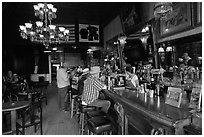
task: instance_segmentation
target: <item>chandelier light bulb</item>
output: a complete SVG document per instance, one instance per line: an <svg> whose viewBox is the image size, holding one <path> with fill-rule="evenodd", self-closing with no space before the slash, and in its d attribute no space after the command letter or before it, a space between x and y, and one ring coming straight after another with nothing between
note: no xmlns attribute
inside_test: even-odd
<svg viewBox="0 0 204 137"><path fill-rule="evenodd" d="M25 23L26 28L30 28L28 29L32 28L32 24L30 23Z"/></svg>
<svg viewBox="0 0 204 137"><path fill-rule="evenodd" d="M52 10L51 8L52 12L56 13L57 9L58 8L52 8Z"/></svg>
<svg viewBox="0 0 204 137"><path fill-rule="evenodd" d="M52 31L53 30L57 27L54 25L49 25L49 27Z"/></svg>
<svg viewBox="0 0 204 137"><path fill-rule="evenodd" d="M47 4L48 9L52 9L53 7L53 5L51 4Z"/></svg>
<svg viewBox="0 0 204 137"><path fill-rule="evenodd" d="M38 5L34 5L33 8L34 6L34 10L38 11L40 9Z"/></svg>
<svg viewBox="0 0 204 137"><path fill-rule="evenodd" d="M30 35L33 36L35 35L35 32L34 31L30 31Z"/></svg>
<svg viewBox="0 0 204 137"><path fill-rule="evenodd" d="M39 21L36 21L37 28L38 27L42 27L43 26L43 22Z"/></svg>
<svg viewBox="0 0 204 137"><path fill-rule="evenodd" d="M59 27L59 30L62 32L66 31L65 30L65 28L63 27Z"/></svg>
<svg viewBox="0 0 204 137"><path fill-rule="evenodd" d="M26 27L22 25L19 26L21 31L25 31L26 29Z"/></svg>
<svg viewBox="0 0 204 137"><path fill-rule="evenodd" d="M64 32L65 36L67 34L69 34L69 30L66 29Z"/></svg>
<svg viewBox="0 0 204 137"><path fill-rule="evenodd" d="M39 8L44 8L44 4L42 3L38 3Z"/></svg>
<svg viewBox="0 0 204 137"><path fill-rule="evenodd" d="M49 35L51 36L49 37L54 39L54 35Z"/></svg>

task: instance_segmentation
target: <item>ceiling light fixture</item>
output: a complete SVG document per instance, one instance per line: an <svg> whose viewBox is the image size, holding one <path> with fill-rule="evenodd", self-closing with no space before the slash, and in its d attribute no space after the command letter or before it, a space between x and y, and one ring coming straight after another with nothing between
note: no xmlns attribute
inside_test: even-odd
<svg viewBox="0 0 204 137"><path fill-rule="evenodd" d="M37 18L38 16L41 21L36 21L34 24L30 23L25 23L25 25L21 25L19 26L20 30L20 34L23 39L27 39L29 38L31 42L43 43L43 45L47 48L48 48L50 44L58 44L65 43L69 41L69 30L64 27L50 24L53 18L54 20L57 16L56 15L57 8L53 8L55 7L51 4L44 3L38 3L38 4L33 6L34 8L35 15Z"/></svg>
<svg viewBox="0 0 204 137"><path fill-rule="evenodd" d="M168 15L172 12L173 8L172 6L172 2L159 2L155 4L154 9L154 14L155 18L158 18L165 19L167 16Z"/></svg>

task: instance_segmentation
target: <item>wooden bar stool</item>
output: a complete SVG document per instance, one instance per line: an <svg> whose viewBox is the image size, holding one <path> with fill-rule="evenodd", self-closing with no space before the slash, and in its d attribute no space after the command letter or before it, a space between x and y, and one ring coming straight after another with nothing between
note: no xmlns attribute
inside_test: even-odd
<svg viewBox="0 0 204 137"><path fill-rule="evenodd" d="M78 109L79 106L78 95L72 95L71 97L71 101L70 114L71 118L73 118L75 112L76 114L77 112L79 108ZM77 104L78 104L78 105L77 106Z"/></svg>
<svg viewBox="0 0 204 137"><path fill-rule="evenodd" d="M86 114L87 112L96 110L96 107L94 106L89 106L80 104L79 108L80 112L80 116L79 125L80 127L79 134L83 135L85 130L84 129L86 122Z"/></svg>
<svg viewBox="0 0 204 137"><path fill-rule="evenodd" d="M107 134L111 135L112 133L112 126L113 128L111 121L108 117L104 116L96 116L98 117L93 117L89 119L88 118L87 124L88 130L88 134L94 135L98 135L102 134L103 135Z"/></svg>

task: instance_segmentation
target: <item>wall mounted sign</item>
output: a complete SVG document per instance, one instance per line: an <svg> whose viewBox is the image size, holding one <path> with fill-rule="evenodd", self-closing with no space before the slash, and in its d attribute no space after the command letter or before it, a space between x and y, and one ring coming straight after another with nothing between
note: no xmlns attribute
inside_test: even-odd
<svg viewBox="0 0 204 137"><path fill-rule="evenodd" d="M169 87L168 88L168 89L166 97L165 103L170 105L173 106L178 107L179 108L181 103L182 95L182 89L181 88Z"/></svg>
<svg viewBox="0 0 204 137"><path fill-rule="evenodd" d="M160 36L163 37L176 33L183 31L188 28L190 28L192 23L191 8L191 4L188 2L178 2L180 3L175 3L173 6L173 11L166 19L160 20Z"/></svg>
<svg viewBox="0 0 204 137"><path fill-rule="evenodd" d="M192 90L189 106L189 108L200 109L201 105L201 96L202 98L201 92L201 88L193 88Z"/></svg>
<svg viewBox="0 0 204 137"><path fill-rule="evenodd" d="M99 43L100 40L98 39L100 38L99 33L99 25L82 24L79 24L79 42L92 42Z"/></svg>

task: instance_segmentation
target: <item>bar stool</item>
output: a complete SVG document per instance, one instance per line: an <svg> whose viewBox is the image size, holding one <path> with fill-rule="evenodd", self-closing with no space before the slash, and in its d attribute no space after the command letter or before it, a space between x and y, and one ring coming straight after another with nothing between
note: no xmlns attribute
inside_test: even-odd
<svg viewBox="0 0 204 137"><path fill-rule="evenodd" d="M96 116L98 117L93 117L89 119L88 118L87 124L88 130L88 134L95 135L103 134L107 134L111 135L112 133L112 127L113 127L110 119L106 116Z"/></svg>
<svg viewBox="0 0 204 137"><path fill-rule="evenodd" d="M74 115L74 112L77 113L79 108L78 109L79 105L80 102L78 101L79 99L78 95L71 95L71 101L70 105L71 103L70 107L71 105L70 110L70 115L72 119ZM77 106L77 104L78 104L78 105Z"/></svg>
<svg viewBox="0 0 204 137"><path fill-rule="evenodd" d="M106 117L108 115L106 113L100 110L95 110L97 111L89 111L85 114L87 114L87 119L89 119L93 117L103 116Z"/></svg>
<svg viewBox="0 0 204 137"><path fill-rule="evenodd" d="M79 134L83 135L83 134L85 130L84 129L86 122L86 114L87 112L96 110L96 107L94 106L89 106L81 104L80 103L79 109L80 113L79 124L80 127Z"/></svg>

